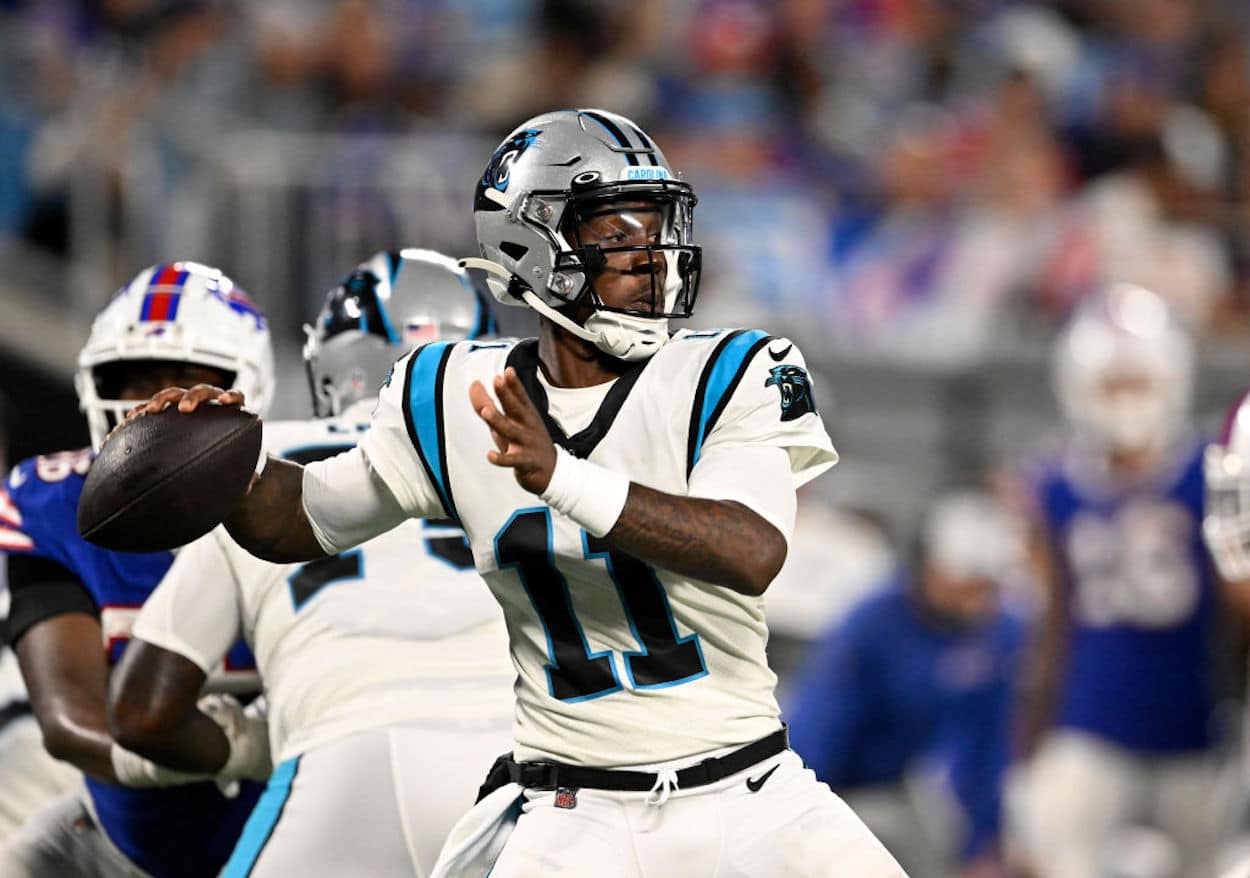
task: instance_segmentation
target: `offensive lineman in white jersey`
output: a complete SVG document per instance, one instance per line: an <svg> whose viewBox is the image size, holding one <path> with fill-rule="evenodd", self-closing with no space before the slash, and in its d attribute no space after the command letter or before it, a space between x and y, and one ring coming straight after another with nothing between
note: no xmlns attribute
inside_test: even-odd
<svg viewBox="0 0 1250 878"><path fill-rule="evenodd" d="M313 863L321 874L428 875L448 831L473 800L484 766L509 747L513 676L502 615L476 572L465 536L449 521L410 521L347 552L301 565L274 565L248 555L220 528L183 549L135 622L134 637L114 678L110 708L114 734L137 752L196 760L198 740L177 734L206 675L241 633L252 646L265 686L275 772L222 875L285 876ZM453 260L429 250L379 252L331 291L304 348L317 420L266 423L263 444L274 457L308 464L354 447L368 428L375 392L399 354L433 338L475 339L494 329L488 298Z"/></svg>
<svg viewBox="0 0 1250 878"><path fill-rule="evenodd" d="M293 561L339 552L411 517L451 517L463 523L479 570L504 608L518 680L513 757L498 764L487 787L498 785L453 832L434 875L551 876L898 876L904 873L857 818L789 752L766 661L762 595L784 561L795 513L795 488L831 466L837 459L816 409L802 358L793 343L756 331L668 332L667 318L689 316L697 292L701 253L690 241L693 191L676 179L653 142L627 119L606 112L565 110L524 122L496 151L477 187L474 213L483 259L465 263L490 272L495 297L539 312L538 340L425 345L401 361L357 450L302 468L272 460L226 524L238 542L262 557ZM207 400L238 405L242 395L204 386L161 391L135 415L175 404L184 412Z"/></svg>

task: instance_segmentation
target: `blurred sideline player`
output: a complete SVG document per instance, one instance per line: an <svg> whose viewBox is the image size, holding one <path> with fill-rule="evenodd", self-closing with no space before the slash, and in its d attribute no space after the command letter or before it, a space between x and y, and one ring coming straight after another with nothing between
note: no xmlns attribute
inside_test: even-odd
<svg viewBox="0 0 1250 878"><path fill-rule="evenodd" d="M187 780L189 775L163 770L116 745L107 729L106 708L109 668L120 656L139 608L174 561L171 553L132 554L105 551L79 538L76 521L77 502L95 450L129 407L162 386L212 380L246 391L253 404L263 409L272 394L272 353L263 315L219 270L184 261L145 269L117 294L98 317L80 357L76 382L81 406L88 420L94 448L48 455L18 463L5 484L3 527L12 600L8 626L48 752L85 772L87 797L73 792L32 820L0 854L0 876L212 876L226 860L260 790L251 783L234 799L226 798L211 780L169 789L128 789L120 784L147 786ZM240 644L226 659L220 684L258 686L251 655ZM220 725L199 712L185 730L225 741ZM236 745L223 776L230 775L249 751Z"/></svg>
<svg viewBox="0 0 1250 878"><path fill-rule="evenodd" d="M272 559L303 560L339 553L410 518L457 518L465 528L478 569L504 609L518 679L514 753L497 765L483 799L454 830L434 874L514 878L531 875L662 876L899 876L902 870L850 810L789 752L766 658L762 595L782 565L795 515L795 488L831 466L837 458L816 409L802 357L793 343L756 331L668 331L668 318L689 316L697 293L701 251L690 243L693 190L675 178L655 144L628 119L605 112L564 110L531 118L499 145L476 188L474 212L483 259L466 263L489 272L495 297L539 312L538 340L428 344L401 360L357 449L303 468L271 459L226 526L248 550ZM140 413L176 403L185 412L206 399L238 404L240 395L203 387L159 393Z"/></svg>
<svg viewBox="0 0 1250 878"><path fill-rule="evenodd" d="M886 587L859 600L847 617L812 645L792 686L788 715L794 748L820 779L841 795L914 878L945 878L960 863L962 876L1002 875L1001 818L1002 784L1010 747L1011 706L1024 627L1000 605L1000 586L1022 558L1020 539L1002 509L985 495L962 491L939 497L926 513L914 576L900 569ZM931 781L939 771L949 781L940 788Z"/></svg>
<svg viewBox="0 0 1250 878"><path fill-rule="evenodd" d="M1074 433L1061 454L1036 469L1024 494L1033 518L1036 557L1049 593L1033 665L1040 681L1026 723L1037 748L1024 776L1022 829L1036 872L1044 878L1095 878L1108 872L1136 834L1152 830L1171 847L1159 846L1159 865L1174 859L1177 875L1209 876L1222 819L1221 762L1215 727L1217 582L1203 548L1200 524L1204 500L1202 446L1186 425L1193 366L1190 340L1159 297L1144 288L1118 283L1085 301L1057 342L1054 359L1057 394Z"/></svg>
<svg viewBox="0 0 1250 878"><path fill-rule="evenodd" d="M275 774L223 876L289 875L311 865L320 875L427 875L453 823L472 804L484 767L509 747L514 671L509 660L503 616L477 572L464 533L449 521L409 521L349 552L301 565L274 565L250 556L220 528L184 549L135 622L132 642L114 678L110 719L120 742L155 759L174 746L193 754L197 742L175 736L207 673L241 634L256 654L267 696ZM493 329L488 300L454 261L430 251L379 252L331 292L304 349L317 420L265 424L265 447L274 457L308 463L352 448L367 429L377 392L399 354L433 339L478 339Z"/></svg>

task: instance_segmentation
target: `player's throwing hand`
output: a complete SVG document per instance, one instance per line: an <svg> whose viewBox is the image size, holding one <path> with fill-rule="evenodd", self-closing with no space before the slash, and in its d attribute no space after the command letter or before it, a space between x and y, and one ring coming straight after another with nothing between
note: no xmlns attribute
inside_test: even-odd
<svg viewBox="0 0 1250 878"><path fill-rule="evenodd" d="M469 389L470 400L476 412L489 427L497 449L488 452L487 459L496 466L513 468L518 484L530 493L539 494L548 488L556 462L556 449L539 413L529 398L514 369L510 367L493 379L494 390L502 407L502 411L494 404L481 381L475 381Z"/></svg>

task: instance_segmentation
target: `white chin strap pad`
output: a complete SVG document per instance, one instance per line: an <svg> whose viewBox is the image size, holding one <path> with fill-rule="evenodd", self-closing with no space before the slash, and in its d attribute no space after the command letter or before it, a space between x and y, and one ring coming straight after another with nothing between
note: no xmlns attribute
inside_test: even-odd
<svg viewBox="0 0 1250 878"><path fill-rule="evenodd" d="M596 311L586 320L585 327L598 337L590 339L599 349L618 359L633 361L647 359L655 353L668 341L667 318L650 318L614 312Z"/></svg>
<svg viewBox="0 0 1250 878"><path fill-rule="evenodd" d="M596 310L587 320L585 326L579 325L545 302L533 291L527 290L521 295L527 305L577 337L590 342L610 356L627 361L635 361L649 358L668 341L668 318L653 318ZM458 261L461 267L486 271L491 292L502 302L511 304L516 302L507 291L512 275L505 269L493 261L477 258L465 258Z"/></svg>

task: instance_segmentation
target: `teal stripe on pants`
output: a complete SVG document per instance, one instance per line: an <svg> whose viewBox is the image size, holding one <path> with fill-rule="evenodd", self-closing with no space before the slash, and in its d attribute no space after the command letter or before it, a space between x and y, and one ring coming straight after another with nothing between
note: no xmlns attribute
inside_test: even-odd
<svg viewBox="0 0 1250 878"><path fill-rule="evenodd" d="M299 756L277 765L265 790L256 805L229 860L221 873L220 878L247 878L276 827L289 796L298 768Z"/></svg>

